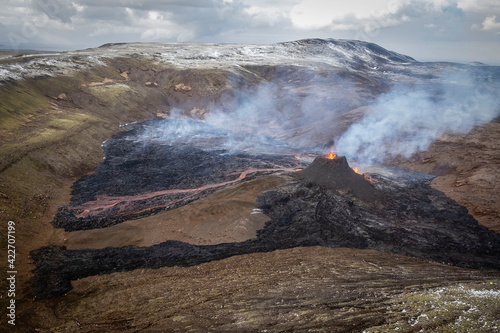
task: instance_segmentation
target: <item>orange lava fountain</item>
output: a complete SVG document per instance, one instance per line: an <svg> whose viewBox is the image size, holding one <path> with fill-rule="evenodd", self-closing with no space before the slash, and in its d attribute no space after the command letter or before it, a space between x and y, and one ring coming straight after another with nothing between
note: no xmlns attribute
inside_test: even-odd
<svg viewBox="0 0 500 333"><path fill-rule="evenodd" d="M334 152L332 147L330 151L326 156L325 154L325 158L330 159L335 159L337 155Z"/></svg>

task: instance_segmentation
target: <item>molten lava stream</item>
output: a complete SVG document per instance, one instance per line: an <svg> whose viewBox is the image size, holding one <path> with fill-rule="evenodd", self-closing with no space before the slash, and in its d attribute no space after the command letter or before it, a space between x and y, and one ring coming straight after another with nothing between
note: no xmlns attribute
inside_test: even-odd
<svg viewBox="0 0 500 333"><path fill-rule="evenodd" d="M358 168L356 167L352 170L354 170L354 172L360 175L361 175L367 180L372 183L374 183L374 181L363 173L358 171Z"/></svg>
<svg viewBox="0 0 500 333"><path fill-rule="evenodd" d="M121 206L118 212L112 215L120 217L139 214L153 209L164 208L176 204L193 196L203 191L220 187L236 183L244 179L250 174L258 172L274 172L281 171L294 172L298 171L297 169L285 168L270 168L268 169L251 169L241 172L236 179L220 183L204 185L200 187L191 189L174 189L159 191L132 196L123 196L113 197L104 195L97 198L96 200L87 202L79 206L68 208L74 211L75 218L86 218L90 216L100 214L111 209L117 205ZM186 193L187 195L179 199L174 200L164 204L147 207L143 209L135 211L127 211L127 208L131 206L131 203L137 202L143 200L150 200L154 198L181 193Z"/></svg>

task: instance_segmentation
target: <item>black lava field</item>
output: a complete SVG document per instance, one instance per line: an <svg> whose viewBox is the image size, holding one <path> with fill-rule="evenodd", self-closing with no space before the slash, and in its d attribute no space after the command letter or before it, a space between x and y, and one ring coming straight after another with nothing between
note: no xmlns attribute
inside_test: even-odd
<svg viewBox="0 0 500 333"><path fill-rule="evenodd" d="M52 225L69 231L107 227L124 221L158 213L179 207L227 186L272 173L284 175L288 180L285 185L263 193L258 199L260 209L271 218L253 239L242 242L198 246L177 241L168 241L149 247L128 246L117 248L68 250L63 246L48 246L32 251L31 255L36 266L32 280L36 296L40 298L58 297L71 289L71 281L88 276L145 268L157 268L167 266L189 266L237 255L306 246L342 247L380 250L471 268L500 269L500 236L482 226L461 206L430 186L430 176L404 170L379 166L380 172L365 176L353 172L344 156L329 159L319 156L307 165L295 156L318 151L312 150L308 152L268 139L235 134L195 122L189 121L190 130L174 136L167 130L184 124L179 120L159 120L131 126L105 143L103 147L105 158L94 174L83 177L74 184L70 205L59 208ZM268 147L260 151L248 149L256 140ZM384 168L392 171L384 174Z"/></svg>

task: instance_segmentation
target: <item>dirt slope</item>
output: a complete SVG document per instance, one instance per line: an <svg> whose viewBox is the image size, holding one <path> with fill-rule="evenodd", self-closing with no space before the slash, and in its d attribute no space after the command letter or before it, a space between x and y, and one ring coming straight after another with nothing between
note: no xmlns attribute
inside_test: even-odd
<svg viewBox="0 0 500 333"><path fill-rule="evenodd" d="M365 329L399 321L406 322L416 314L409 312L393 312L392 307L402 302L397 297L401 295L408 297L415 293L422 293L429 289L462 283L472 289L471 283L479 283L482 288L488 288L489 282L498 277L498 272L474 271L373 250L335 249L312 247L277 251L269 253L239 256L187 268L178 267L144 270L90 277L75 281L73 290L63 297L53 300L31 301L26 305L24 315L19 319L29 327L37 327L45 332L159 332L191 331L244 332L305 332L309 331L328 332L360 332ZM463 313L460 309L444 312L430 327L445 328ZM494 303L490 305L498 309L500 305Z"/></svg>
<svg viewBox="0 0 500 333"><path fill-rule="evenodd" d="M157 72L153 70L151 64L132 58L111 60L106 66L98 66L86 72L77 72L71 75L56 77L44 77L33 80L23 80L4 83L0 88L1 101L0 108L0 216L3 222L13 220L16 224L16 257L17 281L16 298L21 309L24 301L32 297L30 281L32 267L30 263L29 252L44 245L59 243L62 238L61 231L53 228L50 223L57 207L69 203L68 187L79 178L95 169L103 157L101 143L120 130L120 124L149 119L164 115L170 104L181 103L190 97L186 92L181 92L169 101L165 98L169 90L146 86L146 82L153 80ZM213 90L213 82L217 81L219 71L212 76L208 73L194 74L188 72L163 68L168 80L183 82L194 87L200 76L208 77L200 88L202 96ZM1 270L1 294L5 299L7 292L5 270ZM1 248L5 250L7 246L6 236L1 238ZM6 234L6 222L2 228L1 234ZM1 313L3 318L7 308L3 307ZM119 75L128 71L128 76Z"/></svg>
<svg viewBox="0 0 500 333"><path fill-rule="evenodd" d="M467 208L472 215L477 219L479 223L500 234L500 124L498 120L480 127L476 127L469 133L465 135L446 135L432 145L428 151L421 153L413 159L408 160L392 161L396 165L413 170L438 176L432 183L433 187L444 192L448 196Z"/></svg>

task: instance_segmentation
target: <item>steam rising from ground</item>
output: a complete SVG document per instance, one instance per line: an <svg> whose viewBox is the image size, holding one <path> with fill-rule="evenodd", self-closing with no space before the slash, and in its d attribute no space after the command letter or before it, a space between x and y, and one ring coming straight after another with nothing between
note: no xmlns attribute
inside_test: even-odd
<svg viewBox="0 0 500 333"><path fill-rule="evenodd" d="M286 83L274 82L261 82L254 91L237 92L235 99L236 108L228 112L222 112L215 107L210 111L205 119L207 123L239 133L251 133L274 138L279 138L302 126L316 123L341 112L346 111L362 104L363 97L352 98L354 91L354 84L348 80L335 75L324 76L311 79L307 77L308 73L300 73L296 81L305 82L303 86Z"/></svg>
<svg viewBox="0 0 500 333"><path fill-rule="evenodd" d="M249 93L238 92L236 98L237 108L228 113L219 111L216 107L210 112L205 119L206 122L217 127L228 129L235 132L257 134L270 137L276 134L282 127L286 121L285 114L278 112L278 87L271 83L262 83L257 87L256 91Z"/></svg>
<svg viewBox="0 0 500 333"><path fill-rule="evenodd" d="M208 106L209 111L203 120L188 119L185 115L186 110L176 109L171 110L169 119L152 124L145 129L142 140L159 140L171 145L178 144L189 144L203 149L214 150L221 150L231 153L246 153L257 154L262 153L267 154L286 153L293 154L298 152L297 148L275 139L276 134L281 129L284 122L281 113L277 112L277 101L276 96L278 89L273 83L263 83L257 87L255 91L246 93L239 91L231 104L236 107L228 112L223 112L216 105Z"/></svg>
<svg viewBox="0 0 500 333"><path fill-rule="evenodd" d="M170 144L191 144L204 149L219 149L234 153L242 152L254 154L264 153L269 154L326 153L321 147L327 142L316 142L309 137L298 137L301 128L309 128L308 136L315 134L321 126L327 126L333 136L337 125L334 116L368 103L371 105L363 118L350 126L344 134L334 139L336 153L368 163L381 162L386 158L401 156L407 158L419 151L426 151L432 143L446 133L468 133L473 127L489 122L500 115L499 84L497 67L465 67L436 78L409 84L398 84L389 92L378 96L375 102L356 94L353 83L334 75L322 81L321 89L314 89L320 86L317 82L304 86L293 86L272 82L263 82L253 90L237 91L231 104L235 107L222 111L218 105L209 106L205 119L198 121L186 119L182 110L171 110L169 119L153 126L144 133L148 139L162 140ZM325 98L325 90L334 97ZM317 148L303 148L315 144ZM289 143L294 142L300 146L295 146Z"/></svg>
<svg viewBox="0 0 500 333"><path fill-rule="evenodd" d="M286 139L298 127L317 122L338 112L339 108L349 109L354 106L345 102L347 94L337 94L338 91L348 91L353 84L344 79L334 76L330 78L321 78L324 84L329 84L336 93L326 98L317 96L314 84L306 88L286 85L272 82L262 82L258 86L244 90L236 91L232 101L227 103L235 107L223 111L219 105L207 106L208 112L203 120L186 119L186 110L176 109L170 110L169 120L161 122L161 126L152 126L144 132L144 139L152 139L165 141L169 144L189 144L206 149L222 149L234 153L238 152L276 154L295 154L304 152L311 153L324 153L316 148L309 148L304 143L305 148L297 146L297 140L292 143ZM338 95L345 101L340 104Z"/></svg>
<svg viewBox="0 0 500 333"><path fill-rule="evenodd" d="M494 82L491 74L474 78L468 75L448 74L441 79L439 84L433 85L397 86L388 93L381 95L363 118L358 122L350 126L348 130L335 142L336 150L339 154L369 162L380 162L387 157L402 156L406 158L419 151L426 151L432 143L445 133L468 133L473 127L489 122L500 115L500 106L498 82Z"/></svg>
<svg viewBox="0 0 500 333"><path fill-rule="evenodd" d="M146 125L138 141L145 142L150 140L159 141L169 145L179 145L186 144L206 150L220 150L224 153L276 154L294 154L302 151L302 149L276 140L271 137L263 135L251 133L241 133L218 127L206 122L202 121L184 118L177 118L175 116L169 119L161 120Z"/></svg>

